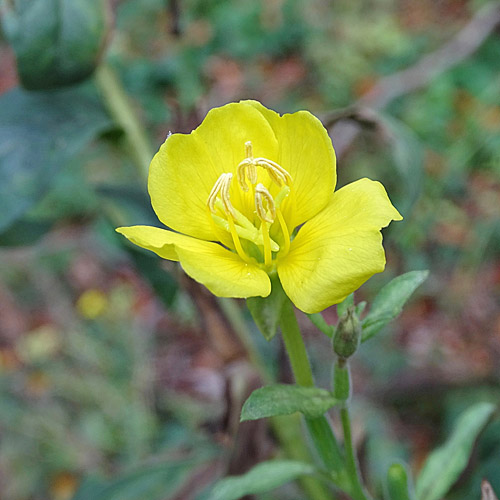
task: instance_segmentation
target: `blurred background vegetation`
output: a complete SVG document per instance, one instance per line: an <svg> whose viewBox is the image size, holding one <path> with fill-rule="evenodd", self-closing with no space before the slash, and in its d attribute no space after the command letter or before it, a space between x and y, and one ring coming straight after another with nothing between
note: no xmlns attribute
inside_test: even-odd
<svg viewBox="0 0 500 500"><path fill-rule="evenodd" d="M356 300L368 300L395 275L414 269L430 269L431 275L403 313L377 340L364 345L354 367L355 435L363 470L375 494L382 496L384 471L394 459L402 459L416 472L431 448L442 442L456 416L473 401L500 401L500 13L497 2L454 0L266 0L77 0L65 2L45 0L3 0L0 45L0 486L2 500L68 500L201 499L220 475L245 472L257 461L277 454L275 441L265 422L237 424L240 405L251 390L261 385L258 372L248 360L246 329L270 370L282 381L291 380L278 337L268 344L252 326L242 304L216 299L181 273L178 267L130 246L113 230L117 225L138 223L158 225L146 193L148 161L169 132L188 132L197 126L211 107L250 97L282 113L306 108L324 120L337 149L339 186L363 176L381 180L406 220L391 226L384 236L389 266L356 292ZM487 477L498 494L500 487L500 425L498 421L489 425L478 442L470 464L448 497L453 500L479 498L480 479ZM328 387L331 359L327 338L302 319L318 382ZM261 499L301 499L291 485ZM334 307L325 314L332 322L336 314Z"/></svg>

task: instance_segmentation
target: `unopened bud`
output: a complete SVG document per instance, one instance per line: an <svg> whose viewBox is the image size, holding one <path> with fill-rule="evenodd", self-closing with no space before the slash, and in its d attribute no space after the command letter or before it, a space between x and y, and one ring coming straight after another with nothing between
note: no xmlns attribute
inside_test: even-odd
<svg viewBox="0 0 500 500"><path fill-rule="evenodd" d="M333 344L333 351L341 358L346 359L353 355L359 346L362 332L361 324L355 312L355 308L350 306L341 318L334 335Z"/></svg>

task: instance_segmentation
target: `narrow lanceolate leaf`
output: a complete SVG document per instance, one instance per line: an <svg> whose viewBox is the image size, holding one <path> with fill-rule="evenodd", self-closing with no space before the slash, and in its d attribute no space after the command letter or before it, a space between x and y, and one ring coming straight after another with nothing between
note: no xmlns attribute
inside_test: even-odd
<svg viewBox="0 0 500 500"><path fill-rule="evenodd" d="M241 414L241 421L254 420L267 417L286 415L299 412L310 418L318 417L322 415L330 408L336 404L337 400L333 397L331 393L323 389L311 387L303 387L292 385L271 385L254 391L247 400L243 406Z"/></svg>
<svg viewBox="0 0 500 500"><path fill-rule="evenodd" d="M478 403L461 415L450 438L440 447L431 453L424 464L416 483L416 494L417 500L439 500L444 496L459 477L467 464L476 438L494 411L495 405L488 403Z"/></svg>
<svg viewBox="0 0 500 500"><path fill-rule="evenodd" d="M425 271L413 271L402 275L394 279L382 288L373 303L368 314L364 319L362 323L363 330L362 341L365 341L377 334L384 326L399 315L404 305L416 289L427 277L429 273L426 269Z"/></svg>
<svg viewBox="0 0 500 500"><path fill-rule="evenodd" d="M406 467L399 463L394 463L389 468L387 474L387 494L388 500L412 500L414 497L412 486Z"/></svg>
<svg viewBox="0 0 500 500"><path fill-rule="evenodd" d="M301 462L289 460L277 460L264 462L256 466L244 475L225 478L217 483L208 499L211 500L237 500L246 495L264 493L290 482L301 476L315 473L315 469L312 465Z"/></svg>
<svg viewBox="0 0 500 500"><path fill-rule="evenodd" d="M45 90L76 83L85 79L94 71L103 47L107 31L107 20L106 3L102 0L17 0L13 1L5 1L2 6L2 25L6 36L15 52L20 79L23 86L31 90Z"/></svg>

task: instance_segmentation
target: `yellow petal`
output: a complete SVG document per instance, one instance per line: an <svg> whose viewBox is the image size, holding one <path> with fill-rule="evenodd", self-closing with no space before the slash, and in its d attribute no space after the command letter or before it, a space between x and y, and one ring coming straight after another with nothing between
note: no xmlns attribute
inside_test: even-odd
<svg viewBox="0 0 500 500"><path fill-rule="evenodd" d="M380 229L388 225L391 220L402 220L401 215L392 205L383 186L379 183L366 179L361 179L342 188L333 195L331 202L322 212L302 226L292 242L290 252L278 265L278 273L285 291L298 308L308 313L318 312L333 304L341 302L345 297L358 288L375 273L382 272L385 266L385 257Z"/></svg>
<svg viewBox="0 0 500 500"><path fill-rule="evenodd" d="M261 156L276 161L278 147L274 133L267 121L253 106L243 103L232 103L222 107L211 109L199 127L190 134L173 134L163 144L151 163L148 187L154 209L162 223L175 230L199 238L210 240L218 240L206 212L206 204L210 191L221 174L230 172L236 174L238 164L245 159L245 142L252 141L254 157ZM243 213L253 213L253 200L234 185L231 193L233 205Z"/></svg>
<svg viewBox="0 0 500 500"><path fill-rule="evenodd" d="M293 180L293 196L296 203L285 203L283 209L284 217L291 229L308 220L321 211L328 203L334 190L336 181L336 160L332 142L326 130L318 119L306 110L281 116L277 113L266 108L257 101L242 101L250 104L262 113L273 129L279 146L279 153L277 161L283 168L289 172Z"/></svg>
<svg viewBox="0 0 500 500"><path fill-rule="evenodd" d="M127 237L132 243L152 251L165 259L179 261L187 274L204 285L213 293L219 296L244 298L254 296L266 296L270 294L271 287L268 275L257 266L245 263L237 255L218 244L201 240L163 229L147 226L118 227L117 231Z"/></svg>
<svg viewBox="0 0 500 500"><path fill-rule="evenodd" d="M256 265L249 264L241 260L238 255L225 249L221 245L208 244L197 252L192 252L186 249L177 249L180 261L184 270L190 277L206 286L215 296L242 298L257 296L269 296L271 289L271 284L268 275Z"/></svg>

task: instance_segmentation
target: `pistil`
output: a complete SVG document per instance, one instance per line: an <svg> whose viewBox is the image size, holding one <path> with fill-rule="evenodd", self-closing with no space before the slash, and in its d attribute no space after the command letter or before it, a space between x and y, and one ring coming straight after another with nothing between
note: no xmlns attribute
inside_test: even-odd
<svg viewBox="0 0 500 500"><path fill-rule="evenodd" d="M276 217L276 208L271 194L263 184L259 183L255 189L255 203L257 215L261 220L261 228L264 246L264 263L267 268L272 264L272 256L269 232L269 225L273 223Z"/></svg>
<svg viewBox="0 0 500 500"><path fill-rule="evenodd" d="M248 140L245 144L246 158L238 165L236 173L238 184L242 191L247 192L251 189L250 196L254 199L255 211L250 220L232 205L230 197L230 190L233 177L233 173L223 173L216 181L207 200L207 208L212 225L216 234L221 229L230 233L235 251L242 260L249 263L255 261L245 252L240 238L250 241L250 247L244 247L252 253L251 242L262 249L264 264L265 268L271 268L273 261L273 253L279 253L279 257L286 255L290 248L290 235L289 230L281 210L281 204L290 194L292 190L292 178L286 170L274 161L262 157L254 158L252 142ZM274 199L267 187L262 183L258 183L257 167L264 169L268 175L268 179L281 188ZM270 236L270 228L277 221L283 237L283 243L277 244ZM260 225L255 225L250 221L255 218L255 214L260 221ZM227 237L222 235L220 242L228 242Z"/></svg>

